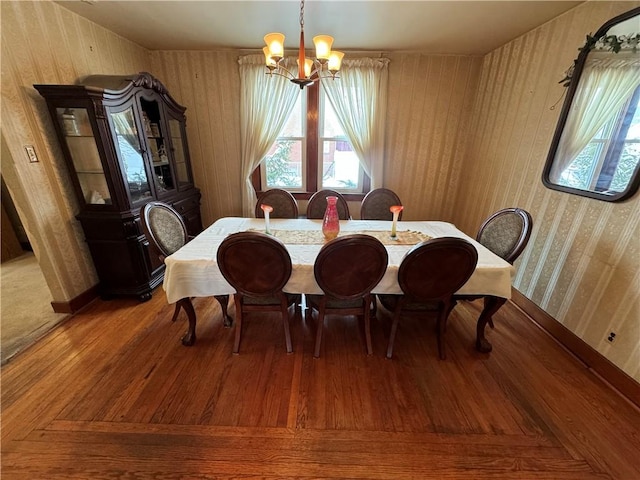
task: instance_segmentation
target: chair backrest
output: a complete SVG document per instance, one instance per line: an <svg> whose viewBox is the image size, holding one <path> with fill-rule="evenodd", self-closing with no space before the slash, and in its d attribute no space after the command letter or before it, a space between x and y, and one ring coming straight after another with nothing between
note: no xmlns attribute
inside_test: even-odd
<svg viewBox="0 0 640 480"><path fill-rule="evenodd" d="M172 254L188 242L189 237L186 226L182 217L176 210L166 203L156 201L152 201L143 206L140 211L140 218L143 231L150 243L158 252L162 259Z"/></svg>
<svg viewBox="0 0 640 480"><path fill-rule="evenodd" d="M277 295L287 283L291 274L292 268L290 256L283 243L274 237L258 232L246 231L232 234L225 238L220 245L217 252L217 261L222 274L229 284L235 288L237 292L250 297L272 297Z"/></svg>
<svg viewBox="0 0 640 480"><path fill-rule="evenodd" d="M486 219L481 226L476 237L477 241L502 258L511 263L515 261L525 248L530 238L533 222L531 215L525 210L518 208L506 208L496 212Z"/></svg>
<svg viewBox="0 0 640 480"><path fill-rule="evenodd" d="M255 214L256 218L264 218L264 213L260 206L262 204L266 204L271 206L273 210L270 214L270 218L298 218L298 207L295 197L289 192L282 189L273 188L262 192L257 200L255 208Z"/></svg>
<svg viewBox="0 0 640 480"><path fill-rule="evenodd" d="M307 218L312 219L322 219L324 215L327 206L326 197L331 196L335 196L338 198L337 205L338 215L340 220L348 220L351 218L348 205L345 198L339 193L333 190L327 189L319 191L312 195L308 202L306 214Z"/></svg>
<svg viewBox="0 0 640 480"><path fill-rule="evenodd" d="M393 219L393 215L390 210L390 207L396 205L402 205L400 199L396 193L391 190L384 188L379 188L370 191L362 200L360 214L360 218L364 220L387 220L391 221ZM402 211L401 211L398 219L401 220L402 216Z"/></svg>
<svg viewBox="0 0 640 480"><path fill-rule="evenodd" d="M477 264L478 256L476 248L469 242L461 238L451 237L440 237L422 242L413 247L403 258L398 271L398 282L406 297L410 300L421 302L430 302L444 300L451 296L463 286L472 275Z"/></svg>
<svg viewBox="0 0 640 480"><path fill-rule="evenodd" d="M314 273L317 283L326 295L341 300L348 300L360 298L371 291L380 281L384 275L388 261L388 255L386 249L382 243L372 236L361 234L354 234L337 238L327 243L321 248L314 265Z"/></svg>

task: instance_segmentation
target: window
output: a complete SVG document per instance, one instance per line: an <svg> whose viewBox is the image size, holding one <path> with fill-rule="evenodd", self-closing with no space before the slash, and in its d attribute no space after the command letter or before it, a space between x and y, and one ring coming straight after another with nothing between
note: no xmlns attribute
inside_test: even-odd
<svg viewBox="0 0 640 480"><path fill-rule="evenodd" d="M335 112L324 92L320 94L320 123L319 142L323 160L318 165L321 182L321 188L327 188L339 191L358 193L362 192L363 171L358 158L346 136L338 120Z"/></svg>
<svg viewBox="0 0 640 480"><path fill-rule="evenodd" d="M369 182L351 145L340 125L335 112L322 89L317 84L301 91L295 106L283 130L254 174L254 187L259 186L261 190L272 188L282 188L295 193L312 193L324 188L330 188L346 194L361 194L369 189Z"/></svg>
<svg viewBox="0 0 640 480"><path fill-rule="evenodd" d="M269 151L261 165L261 190L272 188L281 188L293 191L306 191L306 168L305 161L306 141L305 137L306 127L305 116L306 106L306 96L299 94L295 106L281 133Z"/></svg>

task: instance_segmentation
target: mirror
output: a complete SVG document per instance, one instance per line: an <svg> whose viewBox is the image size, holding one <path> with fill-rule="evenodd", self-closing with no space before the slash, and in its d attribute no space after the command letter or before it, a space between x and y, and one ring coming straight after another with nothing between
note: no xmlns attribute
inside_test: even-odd
<svg viewBox="0 0 640 480"><path fill-rule="evenodd" d="M563 82L568 89L542 177L545 186L552 189L606 201L621 201L637 192L640 182L640 7L616 17L604 24L593 36L587 36L587 41Z"/></svg>

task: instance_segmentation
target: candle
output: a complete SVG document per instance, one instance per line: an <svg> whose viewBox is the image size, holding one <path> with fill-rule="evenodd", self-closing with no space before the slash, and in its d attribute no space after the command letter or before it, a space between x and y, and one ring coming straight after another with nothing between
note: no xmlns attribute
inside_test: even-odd
<svg viewBox="0 0 640 480"><path fill-rule="evenodd" d="M265 232L266 234L270 234L269 227L269 213L273 211L273 207L269 206L271 205L261 204L260 206L264 213L265 223Z"/></svg>
<svg viewBox="0 0 640 480"><path fill-rule="evenodd" d="M391 235L392 238L396 238L396 227L400 212L404 209L402 205L395 205L390 207L390 211L392 212L393 216L392 224Z"/></svg>

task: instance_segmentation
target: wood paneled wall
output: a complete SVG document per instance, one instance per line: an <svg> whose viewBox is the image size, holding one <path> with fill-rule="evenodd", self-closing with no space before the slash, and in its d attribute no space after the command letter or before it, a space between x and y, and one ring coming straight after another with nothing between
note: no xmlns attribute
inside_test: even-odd
<svg viewBox="0 0 640 480"><path fill-rule="evenodd" d="M640 4L635 2L587 2L487 55L484 60L471 122L472 135L464 160L464 168L455 206L454 222L469 234L476 231L482 219L499 208L515 206L527 209L534 217L534 229L529 245L516 263L517 269L514 286L527 297L636 380L640 378L640 194L623 203L609 203L550 190L542 185L541 176L566 90L559 83L585 41L586 34L594 32L609 19ZM616 332L615 343L606 340L610 332Z"/></svg>

